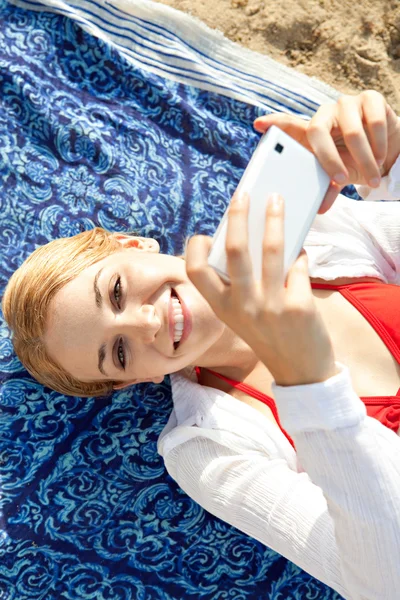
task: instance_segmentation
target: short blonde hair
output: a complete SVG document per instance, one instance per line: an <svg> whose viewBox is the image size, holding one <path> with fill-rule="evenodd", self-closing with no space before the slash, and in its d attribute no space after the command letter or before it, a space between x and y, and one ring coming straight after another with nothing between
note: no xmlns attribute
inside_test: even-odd
<svg viewBox="0 0 400 600"><path fill-rule="evenodd" d="M37 381L63 394L78 396L102 396L112 393L114 381L95 382L82 382L68 374L47 352L43 339L49 307L54 296L64 285L77 276L86 268L122 248L115 235L98 227L72 237L57 239L35 250L11 277L6 288L2 302L3 314L12 332L12 339L15 350L22 364Z"/></svg>

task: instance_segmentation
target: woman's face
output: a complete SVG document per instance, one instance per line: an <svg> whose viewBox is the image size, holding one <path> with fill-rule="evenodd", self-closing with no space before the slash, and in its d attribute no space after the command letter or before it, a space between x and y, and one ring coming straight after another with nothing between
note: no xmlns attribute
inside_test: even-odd
<svg viewBox="0 0 400 600"><path fill-rule="evenodd" d="M121 249L87 268L57 292L51 303L44 341L49 354L69 373L83 382L113 380L118 382L116 389L135 383L146 381L160 382L164 376L196 363L221 336L225 327L217 317L186 275L185 262L179 258L158 253L158 244L154 240L119 236ZM181 336L179 322L183 323L184 329L178 347L174 349L174 340Z"/></svg>

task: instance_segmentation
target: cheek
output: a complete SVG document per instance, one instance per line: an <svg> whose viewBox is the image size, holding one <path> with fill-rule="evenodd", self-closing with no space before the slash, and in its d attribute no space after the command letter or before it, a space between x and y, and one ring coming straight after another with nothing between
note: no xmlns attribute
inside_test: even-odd
<svg viewBox="0 0 400 600"><path fill-rule="evenodd" d="M140 357L136 360L131 377L135 379L141 379L158 377L167 375L188 365L188 362L185 364L185 357L182 357L182 366L177 366L177 359L170 358L162 355L154 349L149 348L145 349L141 348Z"/></svg>

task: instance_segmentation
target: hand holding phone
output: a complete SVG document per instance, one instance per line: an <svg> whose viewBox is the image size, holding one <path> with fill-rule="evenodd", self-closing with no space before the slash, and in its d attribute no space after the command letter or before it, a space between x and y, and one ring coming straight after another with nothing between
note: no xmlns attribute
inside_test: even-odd
<svg viewBox="0 0 400 600"><path fill-rule="evenodd" d="M290 269L285 283L283 275L284 235L284 201L276 207L268 205L264 222L259 224L264 233L261 243L263 259L261 280L257 281L251 268L248 230L244 225L248 222L249 197L246 193L242 201L238 201L237 195L233 196L227 219L227 235L228 269L231 279L229 284L223 281L219 274L207 264L211 238L201 235L192 237L189 241L186 253L186 270L189 278L207 301L218 318L250 346L259 360L263 362L272 375L277 385L285 386L304 385L325 381L339 372L336 362L331 338L315 302L308 272L307 254L303 251Z"/></svg>
<svg viewBox="0 0 400 600"><path fill-rule="evenodd" d="M273 113L259 117L253 122L257 131L264 133L273 125L277 126L314 153L331 178L331 186L336 186L338 192L345 186L351 184L368 185L373 188L379 187L381 177L388 175L400 152L400 119L380 92L373 90L365 90L357 95L342 94L335 103L330 102L321 105L309 121L294 115L282 113ZM334 200L325 199L323 204L329 209Z"/></svg>
<svg viewBox="0 0 400 600"><path fill-rule="evenodd" d="M239 195L247 192L250 197L248 224L249 249L255 280L261 280L262 266L262 244L268 196L275 192L281 195L285 202L284 231L284 273L285 277L299 254L309 230L330 184L330 178L313 154L277 127L273 125L261 139L240 181L235 193ZM225 246L227 230L227 213L226 211L213 239L213 244L208 259L208 264L214 268L223 279L228 280Z"/></svg>

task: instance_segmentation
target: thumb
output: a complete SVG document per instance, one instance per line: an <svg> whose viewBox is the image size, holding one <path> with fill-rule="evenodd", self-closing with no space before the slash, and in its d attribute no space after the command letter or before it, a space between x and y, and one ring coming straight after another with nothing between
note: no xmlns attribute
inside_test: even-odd
<svg viewBox="0 0 400 600"><path fill-rule="evenodd" d="M309 266L307 253L303 247L297 258L294 262L287 275L286 284L286 298L289 305L293 299L293 302L298 301L299 297L306 300L312 293L311 283L309 273Z"/></svg>
<svg viewBox="0 0 400 600"><path fill-rule="evenodd" d="M309 265L308 260L308 256L304 248L305 247L303 247L294 263L292 267L293 272L297 274L297 270L299 270L301 275L305 274L304 273L308 274L308 267ZM293 279L293 275L292 273L292 277Z"/></svg>
<svg viewBox="0 0 400 600"><path fill-rule="evenodd" d="M262 116L256 119L253 124L256 130L264 134L273 124L292 137L306 147L309 148L309 146L306 135L306 131L309 123L309 121L293 115L272 113L268 115Z"/></svg>
<svg viewBox="0 0 400 600"><path fill-rule="evenodd" d="M276 125L277 123L276 115L270 114L272 115L266 115L259 117L258 118L254 120L253 125L257 132L264 133L268 130L268 128L274 124Z"/></svg>
<svg viewBox="0 0 400 600"><path fill-rule="evenodd" d="M303 246L300 252L297 259L298 260L302 261L302 266L307 267L308 267L308 256L306 251Z"/></svg>
<svg viewBox="0 0 400 600"><path fill-rule="evenodd" d="M336 182L331 181L325 196L322 202L318 211L318 214L323 214L327 212L331 207L335 201L341 191L342 187L335 183Z"/></svg>

